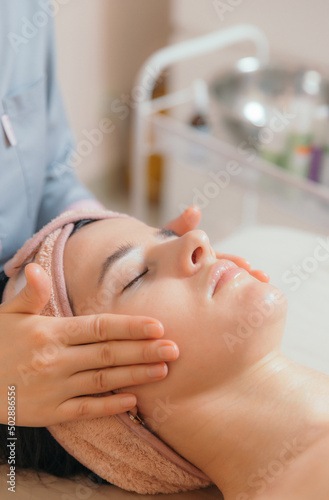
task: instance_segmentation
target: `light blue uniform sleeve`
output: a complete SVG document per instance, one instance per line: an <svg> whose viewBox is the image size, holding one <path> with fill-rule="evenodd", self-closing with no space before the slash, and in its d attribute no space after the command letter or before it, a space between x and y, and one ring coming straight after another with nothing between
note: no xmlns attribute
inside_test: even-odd
<svg viewBox="0 0 329 500"><path fill-rule="evenodd" d="M93 200L93 195L77 180L74 164L71 158L74 146L74 141L68 123L56 77L53 15L50 0L36 2L29 0L0 0L0 181L0 271L8 259L40 228L72 204L84 200ZM3 121L4 116L12 129L15 141L9 136ZM65 8L64 4L58 8Z"/></svg>

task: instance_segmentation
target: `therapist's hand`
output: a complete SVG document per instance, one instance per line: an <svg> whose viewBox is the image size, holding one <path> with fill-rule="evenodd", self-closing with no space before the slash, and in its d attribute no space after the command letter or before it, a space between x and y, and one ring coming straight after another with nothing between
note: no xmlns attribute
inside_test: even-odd
<svg viewBox="0 0 329 500"><path fill-rule="evenodd" d="M174 231L178 234L181 235L196 228L199 224L201 220L201 211L198 206L194 205L187 208L180 216L173 220L168 223L165 227ZM218 252L216 252L216 257L219 259L227 259L232 261L239 267L246 269L252 276L263 282L269 282L270 278L268 274L261 270L255 270L251 269L250 263L245 259L241 257L230 254L226 254Z"/></svg>
<svg viewBox="0 0 329 500"><path fill-rule="evenodd" d="M202 214L200 209L196 204L187 208L182 214L165 225L166 228L170 229L175 232L179 235L183 235L189 231L193 230L200 224Z"/></svg>
<svg viewBox="0 0 329 500"><path fill-rule="evenodd" d="M13 397L15 398L16 426L47 426L67 421L86 418L92 418L121 413L136 407L136 398L133 394L123 393L98 397L88 396L134 385L159 381L167 375L167 366L165 362L177 359L179 353L176 344L169 340L162 340L163 328L159 321L146 317L105 314L66 318L45 317L39 315L49 299L51 288L49 277L43 269L36 264L29 264L25 269L27 285L15 298L0 305L0 423L7 424L9 399L13 407ZM160 352L162 346L166 346L164 351ZM168 346L173 347L171 355Z"/></svg>
<svg viewBox="0 0 329 500"><path fill-rule="evenodd" d="M243 268L248 271L250 275L251 275L260 281L266 283L270 281L270 278L268 274L261 270L255 270L251 269L251 264L244 258L238 256L216 252L216 257L219 259L225 259L230 260L235 263L238 267Z"/></svg>

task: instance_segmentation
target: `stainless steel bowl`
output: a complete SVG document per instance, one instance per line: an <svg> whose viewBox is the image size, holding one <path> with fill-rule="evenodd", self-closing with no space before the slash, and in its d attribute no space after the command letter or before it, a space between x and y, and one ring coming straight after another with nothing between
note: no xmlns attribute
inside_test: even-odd
<svg viewBox="0 0 329 500"><path fill-rule="evenodd" d="M281 116L282 123L287 122L285 129L280 132L289 135L292 129L307 128L306 120L309 119L311 131L313 133L317 122L321 124L328 123L329 109L329 81L316 70L289 67L288 65L276 65L260 68L257 59L249 57L238 61L235 70L227 74L220 76L213 81L210 87L210 94L216 105L216 115L221 123L229 132L234 143L245 141L259 145L262 137L261 130L267 127L271 129ZM303 116L303 112L312 114L312 118ZM305 122L303 126L301 120Z"/></svg>

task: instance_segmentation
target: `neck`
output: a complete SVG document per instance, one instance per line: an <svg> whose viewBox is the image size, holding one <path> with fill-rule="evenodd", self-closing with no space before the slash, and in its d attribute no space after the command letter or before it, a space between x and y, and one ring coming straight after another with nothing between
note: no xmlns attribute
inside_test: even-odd
<svg viewBox="0 0 329 500"><path fill-rule="evenodd" d="M307 451L310 446L329 430L329 378L325 375L296 363L277 353L253 366L249 371L245 372L223 388L219 384L204 394L179 402L172 416L167 419L159 430L159 435L180 454L207 474L223 493L226 500L249 499L266 490L267 486L279 480L290 464Z"/></svg>

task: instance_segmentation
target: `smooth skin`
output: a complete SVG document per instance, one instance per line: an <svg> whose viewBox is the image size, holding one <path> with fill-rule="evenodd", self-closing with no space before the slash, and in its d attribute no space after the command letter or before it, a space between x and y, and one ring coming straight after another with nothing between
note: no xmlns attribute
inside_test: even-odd
<svg viewBox="0 0 329 500"><path fill-rule="evenodd" d="M288 359L281 350L287 314L286 297L270 283L260 282L243 269L235 268L235 274L219 280L214 292L212 277L217 266L233 264L217 257L204 230L193 230L179 237L175 234L163 233L136 220L113 219L98 221L83 228L67 242L64 253L64 273L67 290L73 304L80 314L86 314L90 301L94 299L95 312L100 313L148 315L160 319L165 329L164 337L176 342L180 350L179 360L170 364L168 376L157 384L146 384L128 388L138 397L138 412L147 427L181 455L204 472L217 485L226 500L310 500L327 500L329 496L328 468L329 410L329 376ZM121 245L129 245L130 251L102 273L103 263Z"/></svg>
<svg viewBox="0 0 329 500"><path fill-rule="evenodd" d="M51 289L49 277L41 267L30 263L25 270L27 285L15 298L0 305L0 423L7 424L7 399L8 387L15 386L16 398L16 425L41 427L84 418L94 418L121 413L133 409L136 405L136 396L129 392L96 398L87 395L163 380L168 372L166 362L177 360L179 353L177 345L169 339L161 339L164 333L162 322L150 317L109 314L99 314L66 318L55 318L40 316L40 312L49 300ZM201 213L200 208L192 206L176 219L165 226L181 235L195 228L200 223ZM269 278L263 271L251 270L249 262L242 258L224 254L217 254L234 261L240 267L244 267L251 275L264 282L268 282ZM111 368L110 379L103 374ZM107 355L109 351L115 354L109 359Z"/></svg>

